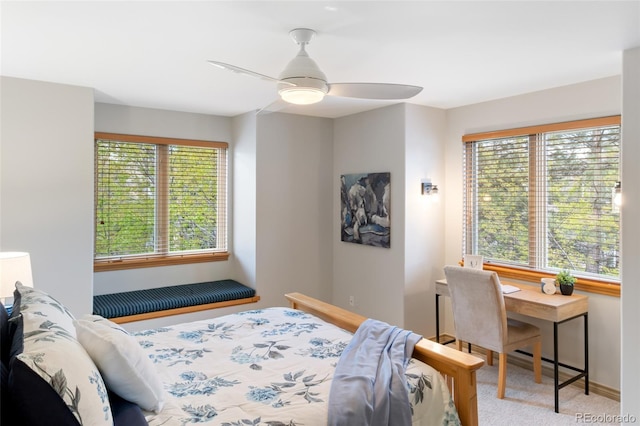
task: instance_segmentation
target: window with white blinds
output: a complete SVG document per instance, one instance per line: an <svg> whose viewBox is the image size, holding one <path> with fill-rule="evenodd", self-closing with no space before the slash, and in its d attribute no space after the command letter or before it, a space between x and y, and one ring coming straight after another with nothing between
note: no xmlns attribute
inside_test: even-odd
<svg viewBox="0 0 640 426"><path fill-rule="evenodd" d="M95 264L120 264L129 267L153 266L164 264L161 259L178 258L187 263L191 257L197 261L218 260L202 254L227 254L227 143L99 133L95 134ZM143 263L152 260L150 264Z"/></svg>
<svg viewBox="0 0 640 426"><path fill-rule="evenodd" d="M617 116L465 136L464 172L465 176L464 199L464 232L463 253L482 255L486 261L555 273L566 268L577 275L615 281L619 280L620 221L618 208L613 201L614 188L619 178L620 148L620 117Z"/></svg>

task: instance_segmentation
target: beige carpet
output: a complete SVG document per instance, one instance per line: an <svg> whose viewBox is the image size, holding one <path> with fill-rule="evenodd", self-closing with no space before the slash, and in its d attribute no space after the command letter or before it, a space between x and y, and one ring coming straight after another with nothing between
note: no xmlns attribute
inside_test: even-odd
<svg viewBox="0 0 640 426"><path fill-rule="evenodd" d="M553 379L543 375L542 384L535 383L533 379L533 372L511 364L507 367L507 382L505 398L501 400L496 397L497 387L498 364L496 359L493 366L483 366L477 373L479 422L481 426L492 426L533 425L537 426L589 424L594 425L615 425L619 424L616 417L620 415L620 404L616 401L596 394L584 395L584 389L571 385L560 390L560 413L554 413L554 402Z"/></svg>

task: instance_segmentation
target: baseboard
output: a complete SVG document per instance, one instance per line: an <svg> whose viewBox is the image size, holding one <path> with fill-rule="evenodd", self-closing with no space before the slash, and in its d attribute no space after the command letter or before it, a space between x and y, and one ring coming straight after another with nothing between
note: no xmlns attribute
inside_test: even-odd
<svg viewBox="0 0 640 426"><path fill-rule="evenodd" d="M595 382L592 380L589 381L589 392L620 402L620 391L616 389ZM508 363L515 365L519 367L533 371L533 364L531 359L527 357L514 354L508 355ZM553 378L554 374L553 367L543 364L542 369L542 375ZM484 358L486 354L485 350L472 344L472 353L480 357ZM455 339L452 335L440 334L440 342L444 343ZM559 380L562 382L570 378L571 374L559 371ZM584 379L580 379L570 385L584 389ZM494 352L494 358L496 363L498 354ZM431 338L435 342L435 337Z"/></svg>

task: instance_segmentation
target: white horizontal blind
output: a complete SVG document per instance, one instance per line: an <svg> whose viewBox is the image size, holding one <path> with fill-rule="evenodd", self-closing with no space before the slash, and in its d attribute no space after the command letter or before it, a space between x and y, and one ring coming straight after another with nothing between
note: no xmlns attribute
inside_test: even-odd
<svg viewBox="0 0 640 426"><path fill-rule="evenodd" d="M142 144L98 140L96 145L95 232L95 258L151 253L155 253L156 155L156 145Z"/></svg>
<svg viewBox="0 0 640 426"><path fill-rule="evenodd" d="M580 122L570 122L565 130L557 130L562 125L553 125L553 130L528 128L529 133L517 135L517 131L496 132L500 137L483 138L471 136L466 137L465 162L465 223L463 249L464 253L477 254L492 262L532 268L552 272L562 269L568 269L578 274L616 280L619 276L619 215L612 205L612 190L619 175L620 126L618 117L617 123L588 127L580 126Z"/></svg>
<svg viewBox="0 0 640 426"><path fill-rule="evenodd" d="M465 181L467 186L466 192L470 195L465 201L469 206L464 209L472 215L467 227L467 242L470 246L465 249L465 253L482 255L486 259L528 266L528 253L529 237L528 233L529 213L528 206L529 164L528 137L517 137L482 141L472 144L467 144L467 155L473 156L472 167L467 168Z"/></svg>
<svg viewBox="0 0 640 426"><path fill-rule="evenodd" d="M193 141L193 147L188 141L124 135L115 135L114 138L96 138L95 256L95 260L109 260L133 256L144 257L179 255L212 252L227 252L226 212L227 172L226 144Z"/></svg>
<svg viewBox="0 0 640 426"><path fill-rule="evenodd" d="M169 229L167 247L161 247L161 251L177 252L195 250L204 250L220 248L226 249L226 245L219 239L219 235L225 236L224 227L225 217L224 212L219 220L220 213L226 211L226 201L224 195L224 187L220 182L218 170L220 162L218 158L218 150L195 147L174 146L169 145L169 183L168 187L169 211Z"/></svg>
<svg viewBox="0 0 640 426"><path fill-rule="evenodd" d="M618 267L620 242L619 233L619 215L612 206L612 191L619 176L620 132L619 126L610 126L590 129L548 133L544 135L546 150L547 172L548 250L547 267L557 269L566 269L593 274L617 277L619 273Z"/></svg>

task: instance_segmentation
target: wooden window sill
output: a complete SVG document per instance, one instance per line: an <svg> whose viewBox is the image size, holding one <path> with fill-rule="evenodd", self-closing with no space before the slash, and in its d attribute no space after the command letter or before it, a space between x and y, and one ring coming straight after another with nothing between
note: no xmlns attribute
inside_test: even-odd
<svg viewBox="0 0 640 426"><path fill-rule="evenodd" d="M501 278L514 279L539 284L542 278L554 278L554 274L532 270L528 270L502 265L493 264L484 262L483 270L496 271ZM574 286L575 290L583 291L591 293L620 297L620 284L594 279L578 277Z"/></svg>
<svg viewBox="0 0 640 426"><path fill-rule="evenodd" d="M196 263L212 262L217 261L226 261L230 257L228 252L211 253L182 255L160 256L144 256L116 259L118 260L98 260L94 261L94 272L100 272L141 268L150 267L167 266Z"/></svg>

